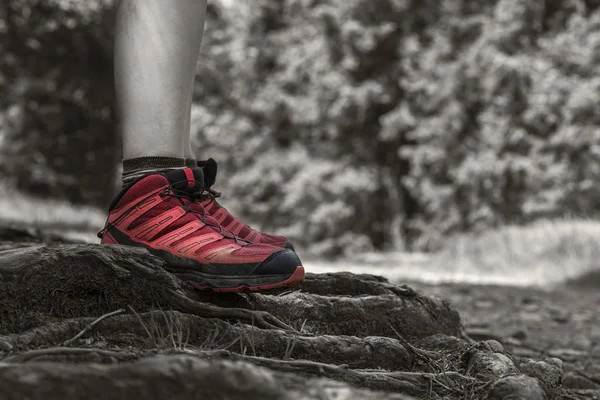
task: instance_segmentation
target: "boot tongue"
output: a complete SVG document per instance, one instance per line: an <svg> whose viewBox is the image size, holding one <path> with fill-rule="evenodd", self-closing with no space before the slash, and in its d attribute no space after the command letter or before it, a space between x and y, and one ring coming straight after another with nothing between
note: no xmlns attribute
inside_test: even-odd
<svg viewBox="0 0 600 400"><path fill-rule="evenodd" d="M187 192L191 194L192 193L202 192L204 189L204 176L202 168L198 167L193 168L186 168L173 170L166 173L164 175L167 179L170 185L175 189Z"/></svg>
<svg viewBox="0 0 600 400"><path fill-rule="evenodd" d="M198 166L202 168L204 175L204 184L207 189L213 186L216 180L217 170L217 164L215 160L211 158L203 161L198 161Z"/></svg>

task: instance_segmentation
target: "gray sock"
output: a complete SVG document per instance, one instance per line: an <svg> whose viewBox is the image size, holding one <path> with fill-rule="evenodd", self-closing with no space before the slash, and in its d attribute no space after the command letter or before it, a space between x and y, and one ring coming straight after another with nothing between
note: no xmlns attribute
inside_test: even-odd
<svg viewBox="0 0 600 400"><path fill-rule="evenodd" d="M196 159L192 159L186 158L185 161L185 166L189 168L194 168L198 167L198 164Z"/></svg>
<svg viewBox="0 0 600 400"><path fill-rule="evenodd" d="M174 169L184 168L186 165L186 160L183 158L156 156L151 156L147 157L140 157L122 160L123 166L122 181L123 187L146 175L168 171Z"/></svg>

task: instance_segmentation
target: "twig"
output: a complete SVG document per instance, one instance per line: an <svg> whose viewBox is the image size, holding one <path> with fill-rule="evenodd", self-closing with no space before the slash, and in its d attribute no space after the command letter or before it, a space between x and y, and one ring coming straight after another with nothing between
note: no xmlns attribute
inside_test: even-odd
<svg viewBox="0 0 600 400"><path fill-rule="evenodd" d="M253 356L256 356L255 342L254 335L254 327L255 329L254 322L254 318L252 318L251 331L251 337L250 342L253 353Z"/></svg>
<svg viewBox="0 0 600 400"><path fill-rule="evenodd" d="M370 375L384 375L389 377L402 379L413 378L421 378L421 377L434 379L438 379L441 377L453 378L457 378L475 382L479 380L473 377L467 376L458 372L451 371L439 373L421 372L395 371L387 372L388 371L370 370L359 369L355 371L362 373Z"/></svg>
<svg viewBox="0 0 600 400"><path fill-rule="evenodd" d="M283 359L286 360L290 359L294 348L296 343L296 342L295 338L289 338L288 336L287 341L286 350Z"/></svg>
<svg viewBox="0 0 600 400"><path fill-rule="evenodd" d="M183 348L187 348L189 343L190 335L190 329L188 325L187 330L186 339L184 344L183 347Z"/></svg>
<svg viewBox="0 0 600 400"><path fill-rule="evenodd" d="M243 339L244 339L242 334L241 333L239 337L240 349L240 354L245 355L245 346L243 345L244 341Z"/></svg>
<svg viewBox="0 0 600 400"><path fill-rule="evenodd" d="M167 318L167 315L161 307L159 307L160 311L162 314L165 321L165 324L167 328L170 339L171 345L172 343L173 348L177 349L177 346L175 342L173 326L174 322L171 318Z"/></svg>
<svg viewBox="0 0 600 400"><path fill-rule="evenodd" d="M128 308L129 308L131 312L133 312L144 329L152 341L153 341L155 348L158 348L158 345L154 336L154 335L151 334L147 326L143 321L138 313L129 305L128 304ZM151 316L153 315L152 313Z"/></svg>
<svg viewBox="0 0 600 400"><path fill-rule="evenodd" d="M433 357L425 351L416 347L411 344L403 337L398 333L394 327L390 325L390 327L396 335L398 341L418 358L425 362L430 369L434 372L441 372L437 367L431 363Z"/></svg>
<svg viewBox="0 0 600 400"><path fill-rule="evenodd" d="M240 335L228 344L224 346L223 347L223 348L219 350L227 350L237 343L237 342L241 340L241 335Z"/></svg>
<svg viewBox="0 0 600 400"><path fill-rule="evenodd" d="M306 318L303 322L299 332L302 333L303 333L303 331L305 327L305 325L307 321L307 320Z"/></svg>
<svg viewBox="0 0 600 400"><path fill-rule="evenodd" d="M76 335L70 339L64 341L61 345L66 347L81 337L86 333L93 328L104 319L124 313L125 311L124 309L120 309L115 311L105 314L101 316L89 324L82 330Z"/></svg>

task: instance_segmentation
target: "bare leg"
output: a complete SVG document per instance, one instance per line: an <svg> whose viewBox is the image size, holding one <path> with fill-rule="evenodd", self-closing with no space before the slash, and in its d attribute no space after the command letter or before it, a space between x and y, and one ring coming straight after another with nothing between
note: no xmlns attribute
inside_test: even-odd
<svg viewBox="0 0 600 400"><path fill-rule="evenodd" d="M121 0L117 13L115 52L115 79L118 111L121 119L124 159L131 159L139 157L158 156L184 158L189 146L183 142L189 139L189 129L185 127L189 114L190 91L192 86L203 33L207 0Z"/></svg>
<svg viewBox="0 0 600 400"><path fill-rule="evenodd" d="M191 145L191 134L190 130L191 118L191 110L193 95L193 84L191 88L186 109L186 113L184 123L184 140L183 138L184 154L186 160L196 160L194 152Z"/></svg>

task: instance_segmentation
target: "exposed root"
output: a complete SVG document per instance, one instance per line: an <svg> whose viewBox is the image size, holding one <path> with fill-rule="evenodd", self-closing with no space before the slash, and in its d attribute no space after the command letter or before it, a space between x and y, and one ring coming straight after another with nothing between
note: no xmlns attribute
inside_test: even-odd
<svg viewBox="0 0 600 400"><path fill-rule="evenodd" d="M258 327L270 329L281 329L291 331L296 331L296 330L265 311L256 311L239 308L224 308L197 302L172 289L165 289L170 296L169 301L170 304L180 311L208 318L237 319L243 320L249 322L253 321Z"/></svg>
<svg viewBox="0 0 600 400"><path fill-rule="evenodd" d="M0 302L7 305L0 309L0 332L19 332L38 326L52 318L68 318L107 314L116 309L133 308L142 312L158 308L172 308L205 317L249 321L254 321L260 327L274 329L294 330L290 326L265 311L256 311L238 308L224 308L209 304L200 303L185 296L183 283L164 270L164 261L151 255L144 250L122 246L87 245L83 246L63 245L54 247L35 247L0 253Z"/></svg>
<svg viewBox="0 0 600 400"><path fill-rule="evenodd" d="M210 371L215 365L232 371L236 368L220 359L226 358L243 364L242 373L255 380L247 382L258 398L281 398L280 387L273 387L272 397L261 396L264 384L248 367L248 363L268 368L290 388L307 389L305 376L327 377L359 387L432 398L469 399L484 396L495 400L544 392L551 398L559 395L563 370L561 362L550 359L540 361L513 358L498 341L474 342L466 336L458 314L446 301L417 293L408 287L399 287L377 277L346 274L309 275L303 292L286 292L279 295L256 294L222 295L189 292L183 283L164 270L164 262L143 250L119 246L81 246L33 247L0 253L0 338L1 370L13 378L5 379L0 375L0 389L25 382L31 370L39 371L37 378L58 398L64 385L71 385L84 394L90 388L81 379L99 380L99 371L110 375L117 384L110 386L116 396L153 387L152 396L175 384L168 393L174 393L186 375L203 384L194 388L195 395L219 397L225 389L230 397L238 395L237 389L210 386L223 377ZM87 361L118 362L147 357L151 361L105 369L86 365ZM167 370L152 354L176 351L177 356L162 359L176 371ZM56 370L39 360L60 360ZM142 383L120 384L129 375ZM79 362L82 369L72 367L71 362ZM24 394L28 393L28 385L21 385ZM342 386L351 393L355 392L350 386Z"/></svg>
<svg viewBox="0 0 600 400"><path fill-rule="evenodd" d="M0 361L4 363L24 363L38 358L45 357L53 359L58 359L70 356L93 355L97 355L106 358L121 361L126 361L139 357L135 355L125 353L122 351L112 351L103 349L89 348L79 348L57 347L56 348L52 348L33 350L7 357Z"/></svg>
<svg viewBox="0 0 600 400"><path fill-rule="evenodd" d="M347 365L335 365L303 360L277 360L261 357L237 354L222 350L213 351L197 351L192 353L202 358L216 359L244 360L279 371L299 373L305 375L320 376L347 382L360 387L366 387L370 389L405 393L417 396L421 396L426 393L434 392L440 395L448 394L448 392L456 394L461 393L466 385L473 385L480 383L477 379L455 372L451 372L436 374L421 372L358 370L349 369ZM443 382L450 382L449 386Z"/></svg>
<svg viewBox="0 0 600 400"><path fill-rule="evenodd" d="M309 378L296 374L284 373L268 369L249 362L201 359L197 355L174 355L149 357L135 362L110 365L33 362L24 364L0 363L0 391L4 400L39 400L51 398L70 400L80 399L95 400L110 398L126 399L131 398L154 398L185 399L193 398L214 399L254 399L269 400L282 399L293 400L310 399L333 400L413 400L408 395L374 392L356 388L344 383L320 378Z"/></svg>
<svg viewBox="0 0 600 400"><path fill-rule="evenodd" d="M409 368L414 362L406 348L397 339L381 337L369 337L363 338L347 336L313 335L281 330L261 329L249 324L233 324L217 319L208 319L175 311L155 311L138 314L134 310L130 314L113 316L96 326L86 345L93 345L98 340L111 347L134 346L141 349L185 348L214 349L223 348L234 342L240 343L240 350L231 349L243 353L245 347L255 355L273 358L298 358L336 364L347 364L353 368L373 368L393 370ZM43 346L57 346L94 321L90 318L55 322L17 335L8 335L0 338L16 350L23 350Z"/></svg>

